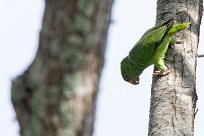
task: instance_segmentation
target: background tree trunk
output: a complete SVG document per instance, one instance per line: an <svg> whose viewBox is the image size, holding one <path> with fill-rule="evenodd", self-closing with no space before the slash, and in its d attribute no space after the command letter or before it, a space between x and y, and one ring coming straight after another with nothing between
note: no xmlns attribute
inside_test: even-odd
<svg viewBox="0 0 204 136"><path fill-rule="evenodd" d="M175 18L178 23L185 22L191 22L191 27L177 35L178 39L183 41L183 44L175 45L175 49L169 49L166 56L166 61L167 65L172 72L168 75L163 77L153 77L152 87L151 92L151 104L150 108L149 129L148 136L192 136L194 132L194 122L196 103L197 99L196 90L196 68L197 50L199 39L199 32L202 14L203 8L203 0L157 0L157 23L171 18Z"/></svg>
<svg viewBox="0 0 204 136"><path fill-rule="evenodd" d="M27 70L20 76L13 80L12 87L12 101L16 112L20 127L20 132L21 136L91 136L93 131L93 126L95 111L95 107L99 81L104 59L104 54L112 4L112 0L62 0L58 1L54 0L46 0L46 5L42 28L40 35L39 46L35 60L33 62Z"/></svg>

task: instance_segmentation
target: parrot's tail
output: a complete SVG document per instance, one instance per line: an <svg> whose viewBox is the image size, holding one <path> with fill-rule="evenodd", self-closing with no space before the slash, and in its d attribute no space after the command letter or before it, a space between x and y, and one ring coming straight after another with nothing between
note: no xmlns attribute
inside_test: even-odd
<svg viewBox="0 0 204 136"><path fill-rule="evenodd" d="M163 26L166 25L167 27L168 28L172 26L175 22L175 19L169 19L168 21L164 22Z"/></svg>
<svg viewBox="0 0 204 136"><path fill-rule="evenodd" d="M167 28L165 33L164 36L165 38L165 36L175 23L175 20L173 19L169 19L171 20L166 21L163 26L166 26Z"/></svg>
<svg viewBox="0 0 204 136"><path fill-rule="evenodd" d="M181 31L189 27L191 23L187 22L180 24L174 24L169 31L168 34L172 35Z"/></svg>
<svg viewBox="0 0 204 136"><path fill-rule="evenodd" d="M168 33L171 29L175 23L175 20L174 19L170 19L164 23L164 24L162 25L167 27L165 32L161 40L157 45L161 45L160 44L163 40L164 38Z"/></svg>

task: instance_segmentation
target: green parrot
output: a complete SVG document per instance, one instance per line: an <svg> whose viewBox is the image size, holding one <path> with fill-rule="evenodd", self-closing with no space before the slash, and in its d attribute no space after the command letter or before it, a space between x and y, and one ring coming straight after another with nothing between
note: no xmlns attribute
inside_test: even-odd
<svg viewBox="0 0 204 136"><path fill-rule="evenodd" d="M139 76L143 73L144 69L153 64L154 64L154 66L158 68L158 71L154 71L153 75L159 75L164 76L170 73L164 62L164 58L168 48L168 46L180 42L176 42L176 38L173 36L177 33L189 27L190 23L188 22L187 22L180 24L175 23L175 20L171 19L167 21L159 24L152 28L146 31L140 39L130 51L128 56L125 57L121 62L121 74L124 80L130 83L135 85L139 84Z"/></svg>

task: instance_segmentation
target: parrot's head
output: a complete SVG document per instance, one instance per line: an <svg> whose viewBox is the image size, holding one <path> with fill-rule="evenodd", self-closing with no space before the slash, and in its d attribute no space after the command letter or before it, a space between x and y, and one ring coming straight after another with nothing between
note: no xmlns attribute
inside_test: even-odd
<svg viewBox="0 0 204 136"><path fill-rule="evenodd" d="M121 74L124 80L134 85L140 84L139 83L139 75L137 69L136 70L134 64L129 61L128 57L125 57L121 62Z"/></svg>

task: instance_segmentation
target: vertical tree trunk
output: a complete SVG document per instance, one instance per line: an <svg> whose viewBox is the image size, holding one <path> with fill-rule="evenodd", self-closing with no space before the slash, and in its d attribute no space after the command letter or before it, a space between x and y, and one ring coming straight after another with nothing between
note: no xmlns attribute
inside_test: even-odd
<svg viewBox="0 0 204 136"><path fill-rule="evenodd" d="M162 77L153 77L151 93L150 120L149 118L149 136L192 136L194 132L194 123L196 103L197 99L196 90L196 68L197 50L199 39L199 32L202 14L203 8L203 0L157 0L157 23L171 18L175 18L179 23L184 22L191 22L191 27L177 35L178 39L184 42L180 45L181 44L175 45L175 49L169 49L165 58L168 68L172 71L169 75Z"/></svg>
<svg viewBox="0 0 204 136"><path fill-rule="evenodd" d="M20 127L20 132L21 136L92 136L96 99L101 70L103 66L104 58L104 53L108 28L110 20L110 16L112 4L112 0L58 0L46 0L46 5L42 28L40 35L39 46L36 57L30 67L20 76L13 80L12 87L12 101L16 112Z"/></svg>

